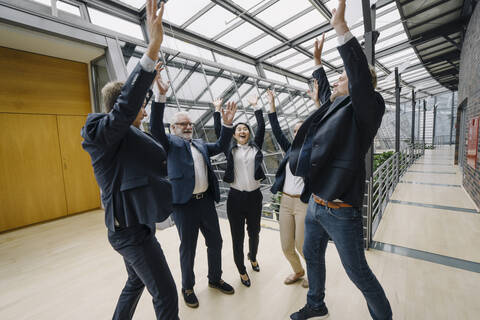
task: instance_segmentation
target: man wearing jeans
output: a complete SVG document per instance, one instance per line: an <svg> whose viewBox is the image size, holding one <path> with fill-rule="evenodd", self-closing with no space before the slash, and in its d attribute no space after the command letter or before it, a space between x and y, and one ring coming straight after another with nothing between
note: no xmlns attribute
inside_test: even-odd
<svg viewBox="0 0 480 320"><path fill-rule="evenodd" d="M328 310L324 302L326 273L325 264L325 253L329 237L333 240L348 276L361 291L365 298L372 318L376 320L392 319L392 313L389 302L380 284L370 269L365 258L363 243L363 231L361 211L363 200L365 180L365 155L373 141L381 122L385 109L385 103L380 94L375 91L376 77L369 67L364 54L358 42L351 34L344 18L345 8L345 0L339 0L338 9L333 11L331 23L337 34L339 42L339 51L345 66L345 70L333 87L333 91L329 100L307 119L297 133L292 146L290 168L295 175L309 179L311 195L305 221L305 236L303 250L307 265L308 278L310 287L307 296L307 303L303 308L291 315L291 319L297 320L308 319L323 319L328 317Z"/></svg>

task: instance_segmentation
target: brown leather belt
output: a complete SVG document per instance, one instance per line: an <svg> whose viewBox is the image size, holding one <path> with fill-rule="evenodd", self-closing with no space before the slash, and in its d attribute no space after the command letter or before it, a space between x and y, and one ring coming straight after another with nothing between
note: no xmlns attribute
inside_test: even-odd
<svg viewBox="0 0 480 320"><path fill-rule="evenodd" d="M300 195L292 195L285 192L282 193L292 198L299 198L302 196Z"/></svg>
<svg viewBox="0 0 480 320"><path fill-rule="evenodd" d="M333 209L337 209L345 207L351 207L353 206L343 202L339 202L325 201L324 200L315 195L313 195L313 198L316 203L320 205L328 207Z"/></svg>

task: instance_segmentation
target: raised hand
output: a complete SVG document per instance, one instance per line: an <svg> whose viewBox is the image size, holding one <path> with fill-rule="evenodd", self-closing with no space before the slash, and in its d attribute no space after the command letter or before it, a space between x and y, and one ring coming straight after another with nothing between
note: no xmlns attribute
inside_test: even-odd
<svg viewBox="0 0 480 320"><path fill-rule="evenodd" d="M312 100L314 101L316 106L319 107L321 106L320 103L318 96L319 88L318 81L316 80L314 80L314 90L308 90L307 93Z"/></svg>
<svg viewBox="0 0 480 320"><path fill-rule="evenodd" d="M146 5L146 24L149 36L149 46L147 50L147 55L155 62L158 58L158 53L161 45L163 41L164 32L163 31L163 19L164 7L165 3L161 2L160 6L160 10L157 15L157 0L147 0Z"/></svg>
<svg viewBox="0 0 480 320"><path fill-rule="evenodd" d="M270 113L272 113L276 112L275 101L275 94L272 90L268 89L267 92L267 96L270 106Z"/></svg>
<svg viewBox="0 0 480 320"><path fill-rule="evenodd" d="M348 25L347 24L345 18L346 0L338 0L338 6L336 10L335 7L332 11L332 17L330 21L330 23L335 30L338 36L339 35L343 35L347 32L349 31Z"/></svg>
<svg viewBox="0 0 480 320"><path fill-rule="evenodd" d="M323 49L323 47L325 39L325 33L323 33L322 36L321 40L316 39L314 43L314 54L315 65L320 65L321 63L321 57Z"/></svg>
<svg viewBox="0 0 480 320"><path fill-rule="evenodd" d="M234 117L237 109L237 103L233 102L228 102L225 111L223 108L221 109L223 121L224 124L229 126L233 124Z"/></svg>
<svg viewBox="0 0 480 320"><path fill-rule="evenodd" d="M248 97L247 100L251 106L252 105L255 108L257 106L258 100L259 99L258 95L252 95Z"/></svg>
<svg viewBox="0 0 480 320"><path fill-rule="evenodd" d="M155 96L160 95L165 96L169 89L170 85L170 81L164 82L163 81L161 77L161 71L164 70L162 61L161 63L160 61L155 67L155 68L157 72L153 89Z"/></svg>
<svg viewBox="0 0 480 320"><path fill-rule="evenodd" d="M214 104L215 110L216 112L220 112L222 108L223 102L223 98L217 98L217 99L213 101L213 106Z"/></svg>

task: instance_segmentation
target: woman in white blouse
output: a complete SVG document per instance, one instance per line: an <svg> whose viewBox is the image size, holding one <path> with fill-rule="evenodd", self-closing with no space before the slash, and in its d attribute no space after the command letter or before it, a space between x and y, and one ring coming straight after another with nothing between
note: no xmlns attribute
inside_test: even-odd
<svg viewBox="0 0 480 320"><path fill-rule="evenodd" d="M227 166L223 180L231 185L227 201L227 214L232 236L234 260L240 275L241 283L248 287L251 283L244 262L244 255L243 248L245 233L245 223L247 227L247 231L249 239L249 252L247 256L254 271L261 271L256 258L258 249L263 195L260 190L260 181L266 178L262 168L263 154L261 149L263 144L265 129L265 124L261 107L257 108L258 96L248 98L249 103L254 107L257 124L255 138L251 140L251 130L249 124L240 122L234 125L234 140L230 149L226 154ZM220 111L222 100L216 100L214 104L217 112L214 113L214 120L216 135L220 133Z"/></svg>

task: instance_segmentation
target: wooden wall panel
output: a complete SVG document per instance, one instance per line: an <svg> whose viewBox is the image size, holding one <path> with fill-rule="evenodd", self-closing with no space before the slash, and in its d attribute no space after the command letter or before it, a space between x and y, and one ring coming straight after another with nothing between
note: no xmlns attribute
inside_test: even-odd
<svg viewBox="0 0 480 320"><path fill-rule="evenodd" d="M50 115L0 114L0 231L6 230L66 215L67 211L57 126L56 116Z"/></svg>
<svg viewBox="0 0 480 320"><path fill-rule="evenodd" d="M91 112L91 106L89 88L88 68L87 64L56 58L0 47L0 68L1 72L0 81L0 112L44 114L77 115L85 115Z"/></svg>
<svg viewBox="0 0 480 320"><path fill-rule="evenodd" d="M81 143L83 140L80 135L80 131L86 120L86 116L58 116L57 121L58 125L60 146L63 166L63 171L67 202L68 214L71 214L98 208L100 207L100 191L94 176L93 170L90 157L82 148Z"/></svg>

